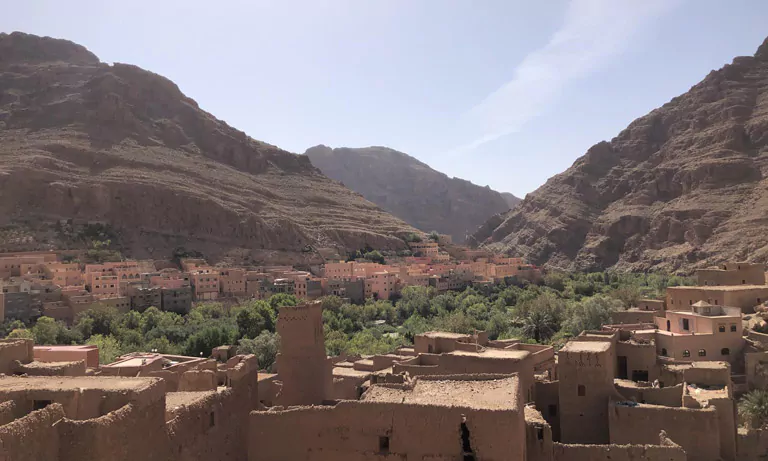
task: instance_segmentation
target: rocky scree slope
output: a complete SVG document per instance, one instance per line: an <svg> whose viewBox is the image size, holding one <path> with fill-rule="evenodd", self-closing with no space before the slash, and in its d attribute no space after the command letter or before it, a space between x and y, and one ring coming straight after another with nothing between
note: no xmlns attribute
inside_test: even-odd
<svg viewBox="0 0 768 461"><path fill-rule="evenodd" d="M510 209L510 203L518 199L511 194L507 197L487 187L481 187L463 179L451 178L408 155L386 147L348 148L334 148L321 145L308 149L305 153L323 173L361 194L367 199L426 233L435 230L441 233L451 235L454 242L464 242L466 235L473 232L490 217Z"/></svg>
<svg viewBox="0 0 768 461"><path fill-rule="evenodd" d="M531 262L572 269L602 269L611 267L634 270L688 270L729 260L768 261L768 71L768 38L753 57L736 57L732 63L712 72L686 93L633 122L613 140L594 145L566 171L551 178L511 212L493 217L472 236L473 243L528 258Z"/></svg>
<svg viewBox="0 0 768 461"><path fill-rule="evenodd" d="M305 156L293 154L251 138L204 111L170 80L132 65L104 63L82 46L62 40L17 33L0 35L0 228L22 230L20 238L0 240L0 249L15 250L57 246L57 234L51 230L63 219L108 224L117 232L122 250L134 257L167 257L174 248L194 249L215 260L231 251L249 254L256 260L281 260L283 255L312 253L314 248L335 248L340 251L369 246L382 249L404 249L404 242L396 236L415 230L317 170Z"/></svg>

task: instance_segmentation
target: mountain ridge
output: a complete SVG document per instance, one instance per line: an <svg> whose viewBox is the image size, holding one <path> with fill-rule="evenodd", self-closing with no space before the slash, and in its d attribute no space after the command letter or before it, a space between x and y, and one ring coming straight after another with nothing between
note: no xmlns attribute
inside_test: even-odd
<svg viewBox="0 0 768 461"><path fill-rule="evenodd" d="M735 259L765 262L768 258L768 219L762 218L768 211L768 93L768 42L767 38L753 56L736 57L732 63L711 72L687 92L634 121L613 139L595 144L567 170L551 178L541 187L527 196L516 209L490 220L472 236L471 243L494 250L523 256L535 263L571 269L687 270Z"/></svg>
<svg viewBox="0 0 768 461"><path fill-rule="evenodd" d="M433 231L451 235L454 241L463 242L466 235L472 232L490 216L508 210L516 198L512 194L504 195L489 188L476 185L467 180L449 176L432 168L425 163L405 153L383 146L374 146L359 148L332 148L322 144L307 149L305 154L323 173L360 193L369 200L421 230L426 232Z"/></svg>
<svg viewBox="0 0 768 461"><path fill-rule="evenodd" d="M169 79L129 64L104 64L84 47L68 41L15 32L0 35L0 185L0 248L7 251L77 245L79 241L60 234L61 220L104 223L114 228L118 246L134 257L166 257L177 247L201 252L213 260L230 256L266 262L319 261L318 248L328 248L340 253L369 246L382 249L403 249L405 245L400 236L415 230L321 173L307 158L254 139L204 111Z"/></svg>

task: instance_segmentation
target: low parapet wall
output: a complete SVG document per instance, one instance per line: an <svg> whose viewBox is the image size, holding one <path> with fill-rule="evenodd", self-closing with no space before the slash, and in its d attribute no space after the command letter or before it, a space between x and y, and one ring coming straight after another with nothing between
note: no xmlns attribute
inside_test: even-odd
<svg viewBox="0 0 768 461"><path fill-rule="evenodd" d="M674 445L667 446L657 445L590 445L564 444L555 442L553 449L552 461L686 461L686 453L680 446Z"/></svg>
<svg viewBox="0 0 768 461"><path fill-rule="evenodd" d="M645 387L641 387L617 380L615 383L616 390L624 397L628 400L632 400L639 403L644 403L669 407L682 407L683 384L661 388Z"/></svg>
<svg viewBox="0 0 768 461"><path fill-rule="evenodd" d="M60 439L58 429L55 424L65 416L62 406L58 404L52 404L40 410L34 411L28 415L10 422L0 427L0 459L16 460L59 461L59 449Z"/></svg>

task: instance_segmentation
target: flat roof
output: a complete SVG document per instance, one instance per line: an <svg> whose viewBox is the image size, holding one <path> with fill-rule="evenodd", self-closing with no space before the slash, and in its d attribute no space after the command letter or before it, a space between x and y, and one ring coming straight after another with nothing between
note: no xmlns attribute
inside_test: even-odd
<svg viewBox="0 0 768 461"><path fill-rule="evenodd" d="M146 378L98 376L64 377L30 376L23 377L19 376L0 376L0 392L31 390L73 390L94 389L119 391L124 390L141 390L156 382L159 378Z"/></svg>
<svg viewBox="0 0 768 461"><path fill-rule="evenodd" d="M603 352L608 351L611 345L610 341L580 341L576 340L567 342L560 352Z"/></svg>
<svg viewBox="0 0 768 461"><path fill-rule="evenodd" d="M505 349L487 348L477 352L473 351L455 350L444 354L444 355L463 356L468 356L482 358L516 360L521 360L531 355L530 351L515 349Z"/></svg>
<svg viewBox="0 0 768 461"><path fill-rule="evenodd" d="M98 350L98 346L94 345L35 345L34 350L64 351L79 351Z"/></svg>
<svg viewBox="0 0 768 461"><path fill-rule="evenodd" d="M457 339L466 338L472 335L438 331L430 331L424 333L420 336L431 338L438 338Z"/></svg>
<svg viewBox="0 0 768 461"><path fill-rule="evenodd" d="M166 393L166 408L170 409L190 405L215 393L215 391L201 391L197 392L170 392Z"/></svg>
<svg viewBox="0 0 768 461"><path fill-rule="evenodd" d="M356 370L352 368L342 367L334 367L332 370L332 375L342 377L349 377L362 378L367 377L371 375L371 371L364 371Z"/></svg>
<svg viewBox="0 0 768 461"><path fill-rule="evenodd" d="M667 290L679 291L690 290L697 289L695 290L712 291L742 291L760 289L764 289L768 290L768 285L719 285L705 285L703 286L682 286L668 287Z"/></svg>
<svg viewBox="0 0 768 461"><path fill-rule="evenodd" d="M432 380L418 379L413 389L386 387L374 384L364 395L361 400L375 402L440 406L453 407L464 407L472 409L480 409L497 410L501 409L516 410L518 405L517 396L519 388L519 382L517 376L511 376L506 378L486 380Z"/></svg>

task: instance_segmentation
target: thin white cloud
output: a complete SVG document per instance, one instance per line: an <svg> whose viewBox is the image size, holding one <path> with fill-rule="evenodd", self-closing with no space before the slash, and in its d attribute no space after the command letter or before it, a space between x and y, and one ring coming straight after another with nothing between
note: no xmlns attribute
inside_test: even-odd
<svg viewBox="0 0 768 461"><path fill-rule="evenodd" d="M456 151L466 151L520 130L523 125L552 106L563 88L572 80L585 76L596 69L608 59L620 53L629 46L634 35L677 4L679 0L570 0L563 25L553 36L545 46L528 54L515 70L513 78L487 97L467 113L464 120L476 138Z"/></svg>

